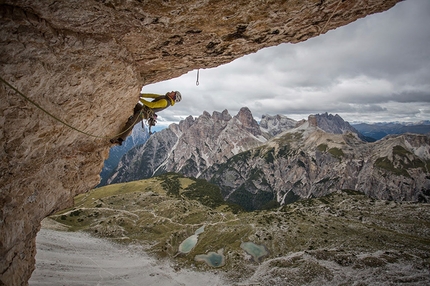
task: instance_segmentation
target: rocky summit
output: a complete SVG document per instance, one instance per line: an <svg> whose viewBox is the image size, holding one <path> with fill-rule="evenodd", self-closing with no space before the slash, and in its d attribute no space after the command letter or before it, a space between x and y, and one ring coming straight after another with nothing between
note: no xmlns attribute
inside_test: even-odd
<svg viewBox="0 0 430 286"><path fill-rule="evenodd" d="M309 115L308 120L296 121L284 116L263 116L259 125L253 118L249 109L243 107L235 117L230 116L227 111L220 113L214 112L212 116L206 112L195 120L191 117L156 134L144 145L139 146L122 158L121 163L108 181L115 183L136 180L167 172L181 173L186 176L202 178L212 182L219 186L225 199L238 204L248 210L260 209L275 205L282 205L290 203L301 198L320 197L339 190L355 190L375 198L399 201L426 202L430 200L430 139L427 135L407 134L387 137L383 140L371 143L363 141L361 135L338 115L324 114Z"/></svg>
<svg viewBox="0 0 430 286"><path fill-rule="evenodd" d="M238 1L147 1L72 1L66 0L50 1L5 0L0 3L0 73L1 77L0 100L0 243L0 281L7 285L26 285L34 268L35 240L42 219L48 215L72 205L74 196L87 191L99 183L99 174L108 155L110 137L119 133L135 104L142 86L176 77L194 69L215 67L263 48L284 43L296 43L317 36L371 14L388 10L400 0L350 1L327 0L283 1L242 0ZM36 106L42 107L55 117L50 117ZM59 120L75 128L71 129Z"/></svg>
<svg viewBox="0 0 430 286"><path fill-rule="evenodd" d="M168 128L156 133L150 137L146 144L134 148L123 157L117 169L113 173L108 182L113 183L123 182L145 178L166 172L177 172L192 177L198 177L205 171L214 164L224 162L234 155L260 145L267 141L267 134L263 134L248 108L242 108L237 115L233 117L225 109L222 113L214 111L212 115L206 112L195 119L191 116L177 124L172 124Z"/></svg>
<svg viewBox="0 0 430 286"><path fill-rule="evenodd" d="M429 136L408 134L394 137L389 137L384 140L371 143L361 141L355 133L335 134L326 133L317 127L302 126L288 131L257 148L252 149L232 157L224 163L209 169L205 177L221 187L224 197L231 201L242 205L249 210L258 209L270 203L287 204L300 198L320 197L339 190L353 190L362 192L374 198L398 201L428 202L430 198L430 178L429 174L430 160L429 152L430 148L430 140Z"/></svg>

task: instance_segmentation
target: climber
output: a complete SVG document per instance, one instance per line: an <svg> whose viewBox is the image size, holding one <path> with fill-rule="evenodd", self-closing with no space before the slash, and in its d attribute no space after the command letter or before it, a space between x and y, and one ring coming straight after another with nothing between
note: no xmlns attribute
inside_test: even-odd
<svg viewBox="0 0 430 286"><path fill-rule="evenodd" d="M150 128L155 125L157 117L155 113L163 110L170 106L172 106L176 103L181 101L182 97L180 91L172 91L166 93L166 95L151 94L145 93L141 94L138 102L134 108L134 114L130 116L118 138L114 138L110 140L111 143L121 145L128 135L132 132L133 126L144 119L148 119L148 124ZM154 98L151 102L144 99L145 98Z"/></svg>

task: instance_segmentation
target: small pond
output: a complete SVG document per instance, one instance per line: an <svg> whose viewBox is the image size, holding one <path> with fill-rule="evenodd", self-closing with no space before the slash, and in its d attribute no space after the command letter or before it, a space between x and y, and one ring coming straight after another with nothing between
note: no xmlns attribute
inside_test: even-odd
<svg viewBox="0 0 430 286"><path fill-rule="evenodd" d="M184 254L188 253L194 248L198 241L198 235L204 232L204 227L205 227L204 225L196 230L194 235L192 235L183 241L179 246L179 252L184 253Z"/></svg>
<svg viewBox="0 0 430 286"><path fill-rule="evenodd" d="M221 267L225 265L225 259L223 255L223 251L222 249L217 252L219 253L211 252L210 252L207 254L196 255L195 257L195 261L201 262L205 262L208 265L214 267Z"/></svg>
<svg viewBox="0 0 430 286"><path fill-rule="evenodd" d="M194 248L198 241L198 235L196 235L194 234L183 241L179 246L179 252L184 253L188 253Z"/></svg>
<svg viewBox="0 0 430 286"><path fill-rule="evenodd" d="M267 248L263 245L258 245L251 242L242 242L240 246L243 250L245 250L248 254L252 256L255 262L261 262L262 259L268 255L269 255L269 252Z"/></svg>
<svg viewBox="0 0 430 286"><path fill-rule="evenodd" d="M195 235L198 235L204 232L205 225L204 227L204 225L195 231Z"/></svg>

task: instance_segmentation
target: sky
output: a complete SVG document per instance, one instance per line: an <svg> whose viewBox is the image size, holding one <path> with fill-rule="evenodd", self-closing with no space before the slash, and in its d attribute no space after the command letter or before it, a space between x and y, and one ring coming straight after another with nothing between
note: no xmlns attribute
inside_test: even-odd
<svg viewBox="0 0 430 286"><path fill-rule="evenodd" d="M360 122L417 122L423 120L430 120L430 0L405 0L386 12L371 15L347 25L297 44L282 44L278 46L263 49L253 54L247 55L227 64L215 68L199 70L199 86L196 85L197 70L191 71L178 78L142 87L142 92L165 94L168 91L177 90L181 92L183 101L159 113L159 128L181 120L191 115L197 117L205 111L210 113L227 109L233 117L243 107L248 107L257 121L265 114L272 115L280 114L296 120L307 119L308 115L321 113L338 114L345 120L351 123Z"/></svg>

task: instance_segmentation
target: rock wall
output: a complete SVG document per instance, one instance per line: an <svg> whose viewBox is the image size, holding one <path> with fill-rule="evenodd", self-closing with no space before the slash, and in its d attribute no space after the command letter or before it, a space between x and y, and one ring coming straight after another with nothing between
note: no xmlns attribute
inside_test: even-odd
<svg viewBox="0 0 430 286"><path fill-rule="evenodd" d="M98 183L103 161L108 155L108 137L118 132L132 109L142 85L173 78L193 69L214 67L263 48L285 42L300 42L373 13L384 11L393 6L399 0L361 0L357 1L327 0L282 1L256 0L182 1L150 0L126 1L99 0L77 1L61 0L55 1L5 0L0 3L0 76L29 98L63 121L80 130L99 137L88 136L67 127L38 109L2 81L0 88L0 188L0 234L0 283L7 285L26 285L34 268L35 238L42 219L53 212L72 205L74 195L87 191Z"/></svg>

